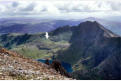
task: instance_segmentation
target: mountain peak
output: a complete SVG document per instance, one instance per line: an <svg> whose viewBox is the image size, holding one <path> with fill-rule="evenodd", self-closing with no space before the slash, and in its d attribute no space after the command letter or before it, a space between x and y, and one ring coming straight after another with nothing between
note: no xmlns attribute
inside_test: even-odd
<svg viewBox="0 0 121 81"><path fill-rule="evenodd" d="M81 30L83 30L93 33L95 32L99 33L103 33L104 36L109 37L118 37L118 35L114 34L114 33L107 29L99 23L96 21L86 21L81 23L80 22L79 27L81 27ZM86 31L85 33L87 33ZM93 32L91 32L91 31L92 31Z"/></svg>
<svg viewBox="0 0 121 81"><path fill-rule="evenodd" d="M96 21L91 21L87 20L86 22L85 20L85 23L96 24L100 24Z"/></svg>
<svg viewBox="0 0 121 81"><path fill-rule="evenodd" d="M97 21L99 19L94 17L93 17L89 17L84 19L86 21Z"/></svg>

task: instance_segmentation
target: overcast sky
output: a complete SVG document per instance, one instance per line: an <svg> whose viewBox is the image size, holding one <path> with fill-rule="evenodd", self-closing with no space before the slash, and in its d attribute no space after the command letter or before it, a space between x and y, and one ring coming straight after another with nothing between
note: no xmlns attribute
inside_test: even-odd
<svg viewBox="0 0 121 81"><path fill-rule="evenodd" d="M32 17L39 18L37 17L46 18L52 18L59 19L57 18L66 19L76 19L90 17L96 17L103 18L110 17L114 17L116 16L117 18L121 17L121 0L0 0L0 18L7 17Z"/></svg>

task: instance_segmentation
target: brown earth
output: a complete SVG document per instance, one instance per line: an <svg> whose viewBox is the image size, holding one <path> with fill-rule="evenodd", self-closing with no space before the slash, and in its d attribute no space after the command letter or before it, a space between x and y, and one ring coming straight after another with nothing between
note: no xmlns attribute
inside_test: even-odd
<svg viewBox="0 0 121 81"><path fill-rule="evenodd" d="M64 76L63 76L58 73L53 69L47 65L42 63L38 62L35 60L28 58L26 58L21 55L14 52L9 51L3 48L0 48L0 80L30 80L28 79L37 80L69 80L72 78L68 78Z"/></svg>

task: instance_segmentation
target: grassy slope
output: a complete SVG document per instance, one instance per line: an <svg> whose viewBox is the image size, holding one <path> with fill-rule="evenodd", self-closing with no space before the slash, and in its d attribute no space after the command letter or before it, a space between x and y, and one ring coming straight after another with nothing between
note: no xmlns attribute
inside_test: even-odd
<svg viewBox="0 0 121 81"><path fill-rule="evenodd" d="M60 35L61 36L53 36L49 38L51 39L46 39L43 33L39 33L41 34L8 34L0 35L0 42L1 46L2 46L9 49L13 51L15 51L19 53L25 55L23 56L29 57L34 59L43 58L47 58L51 57L54 53L55 55L58 50L62 50L66 49L69 45L68 41L62 39L64 38Z"/></svg>

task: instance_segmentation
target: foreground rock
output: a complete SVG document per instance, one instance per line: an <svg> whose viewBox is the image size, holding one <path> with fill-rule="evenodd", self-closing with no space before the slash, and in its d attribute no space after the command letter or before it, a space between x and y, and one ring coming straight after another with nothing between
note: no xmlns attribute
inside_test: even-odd
<svg viewBox="0 0 121 81"><path fill-rule="evenodd" d="M58 73L53 69L46 65L42 63L40 63L31 59L27 58L24 57L16 53L8 51L8 50L1 48L0 51L0 80L15 80L13 79L21 80L25 80L29 79L36 80L68 80L71 78L68 78L64 76L63 76Z"/></svg>

